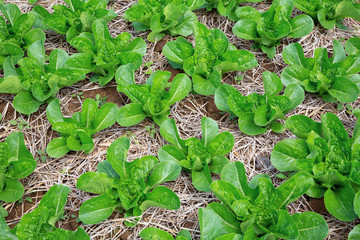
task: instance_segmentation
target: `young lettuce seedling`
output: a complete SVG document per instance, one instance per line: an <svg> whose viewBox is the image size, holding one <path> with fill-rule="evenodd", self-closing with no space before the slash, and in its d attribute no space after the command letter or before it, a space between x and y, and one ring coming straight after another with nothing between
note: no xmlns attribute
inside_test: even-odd
<svg viewBox="0 0 360 240"><path fill-rule="evenodd" d="M15 68L11 58L7 57L4 62L4 79L0 79L0 93L7 93L16 94L13 104L15 109L19 112L25 114L30 114L36 112L42 104L54 98L59 89L66 86L70 86L79 81L85 79L85 74L91 71L91 55L84 53L79 53L69 56L64 50L58 49L53 50L50 55L49 63L46 65L46 58L44 46L42 41L35 41L27 50L28 57L18 60L19 68Z"/></svg>
<svg viewBox="0 0 360 240"><path fill-rule="evenodd" d="M290 66L284 69L281 75L281 79L284 85L295 84L303 87L307 92L316 93L322 97L324 101L333 102L350 103L355 101L359 97L360 77L359 73L360 71L358 60L360 56L360 38L350 38L345 45L345 49L339 41L333 40L333 56L329 58L327 48L319 48L315 49L314 58L305 58L303 49L299 43L294 43L287 46L284 50L282 54L284 61Z"/></svg>
<svg viewBox="0 0 360 240"><path fill-rule="evenodd" d="M139 85L135 84L134 75L134 69L132 64L129 65L121 66L116 73L116 80L118 84L118 91L123 92L130 98L131 103L126 105L119 109L117 116L117 122L123 126L132 126L137 124L144 120L147 117L151 118L156 124L161 125L161 123L167 119L170 112L170 106L178 102L185 98L189 93L191 89L191 80L184 74L177 74L171 83L168 82L171 76L171 73L167 71L157 71L150 76L144 85ZM168 92L165 88L169 88Z"/></svg>
<svg viewBox="0 0 360 240"><path fill-rule="evenodd" d="M68 195L70 191L69 187L62 185L54 185L49 190L42 198L37 208L36 208L31 212L23 215L19 223L12 229L8 227L4 218L0 213L0 239L12 239L14 240L21 239L37 240L44 239L90 240L90 238L82 228L78 228L75 232L55 227L56 222L64 215L64 208L66 204Z"/></svg>
<svg viewBox="0 0 360 240"><path fill-rule="evenodd" d="M4 62L8 56L12 62L15 66L19 60L23 58L25 50L33 43L39 40L44 42L46 38L45 34L42 30L38 29L32 29L34 25L37 20L36 14L28 13L22 14L20 9L14 4L4 4L0 3L0 11L4 17L0 17L0 70L3 70ZM6 18L7 24L4 18Z"/></svg>
<svg viewBox="0 0 360 240"><path fill-rule="evenodd" d="M314 20L318 21L323 27L327 29L331 29L337 26L340 28L344 28L341 22L343 18L348 17L353 18L358 21L360 21L360 4L355 0L329 0L331 1L315 0L310 1L308 0L294 0L295 7L307 14L311 16Z"/></svg>
<svg viewBox="0 0 360 240"><path fill-rule="evenodd" d="M238 124L241 131L248 135L258 135L267 132L269 127L273 131L281 133L285 130L283 124L276 122L279 119L284 119L285 114L302 103L305 94L303 89L299 86L295 84L289 85L284 91L284 95L277 95L282 91L283 86L279 77L275 73L267 72L263 72L263 81L265 92L264 96L254 92L248 96L244 96L234 87L227 84L223 84L215 91L215 103L218 109L225 112L229 112L238 117Z"/></svg>
<svg viewBox="0 0 360 240"><path fill-rule="evenodd" d="M83 0L63 0L68 6L62 5L53 5L53 13L51 14L43 7L39 5L34 6L32 12L38 15L39 20L37 24L41 29L47 30L49 29L54 31L59 34L66 35L67 41L69 41L80 33L92 31L92 25L95 20L100 19L104 20L106 23L117 17L117 14L112 10L108 10L106 9L108 2L107 0L93 0L89 1Z"/></svg>
<svg viewBox="0 0 360 240"><path fill-rule="evenodd" d="M199 222L201 233L201 239L214 240L243 239L274 239L323 240L328 234L329 229L325 220L321 215L313 212L309 212L297 213L290 215L286 207L290 203L294 202L304 194L313 184L312 177L305 173L298 173L275 189L268 175L263 174L255 176L248 184L244 165L240 162L233 162L225 166L221 173L221 180L214 181L211 185L211 190L215 195L223 204L217 202L211 203L205 208L199 209Z"/></svg>
<svg viewBox="0 0 360 240"><path fill-rule="evenodd" d="M161 1L157 0L153 1L147 0L135 4L126 11L124 15L125 18L132 22L135 30L139 31L152 30L147 39L152 42L161 40L168 32L171 35L178 35L187 36L193 33L192 25L198 21L196 15L191 11L203 6L204 0L189 0L181 1L171 0Z"/></svg>
<svg viewBox="0 0 360 240"><path fill-rule="evenodd" d="M100 108L94 99L87 99L83 102L82 111L74 113L71 118L63 118L60 107L60 101L55 98L48 106L46 112L47 118L52 125L52 129L60 133L61 137L51 140L47 146L46 150L49 156L54 158L58 158L63 156L70 151L85 151L85 153L92 153L94 146L92 136L96 133L113 125L116 121L116 114L119 108L113 103L106 103Z"/></svg>
<svg viewBox="0 0 360 240"><path fill-rule="evenodd" d="M176 180L181 171L181 166L173 162L158 162L157 158L153 156L146 156L131 162L127 162L127 152L130 146L129 138L123 137L116 140L110 146L105 157L108 159L100 163L97 168L97 172L88 172L81 175L77 182L77 188L84 191L100 195L86 201L81 205L79 215L80 220L86 224L94 224L99 223L111 216L114 210L125 211L124 217L127 218L135 216L136 220L125 221L125 224L130 227L135 226L140 217L145 210L150 207L158 207L173 210L180 208L180 201L177 195L170 189L159 185L165 182Z"/></svg>
<svg viewBox="0 0 360 240"><path fill-rule="evenodd" d="M226 17L230 19L231 21L235 21L238 20L238 19L235 13L237 9L238 9L240 4L244 3L255 2L261 2L265 0L217 0L206 0L205 2L205 6L208 11L210 11L214 8L216 8L221 15Z"/></svg>
<svg viewBox="0 0 360 240"><path fill-rule="evenodd" d="M93 82L98 82L102 87L113 79L116 71L119 66L131 63L133 64L135 70L141 66L146 49L146 44L144 40L140 38L136 38L131 41L132 35L126 32L119 34L116 38L112 38L111 36L105 20L101 19L93 21L92 27L92 33L82 33L78 36L73 38L69 43L80 52L84 53L91 54L93 63L95 66L92 70L96 75L89 80Z"/></svg>
<svg viewBox="0 0 360 240"><path fill-rule="evenodd" d="M150 227L141 231L139 235L143 240L153 240L157 239L162 240L192 240L192 238L190 232L187 230L181 230L176 236L176 238L172 237L172 235L165 231L157 228L151 227Z"/></svg>
<svg viewBox="0 0 360 240"><path fill-rule="evenodd" d="M256 9L249 6L241 7L236 10L236 14L238 21L233 28L233 33L237 36L243 39L255 41L256 45L255 46L261 49L271 59L273 59L276 53L276 46L280 45L280 40L287 37L296 38L300 38L309 34L313 30L314 24L312 18L306 15L299 15L293 18L291 16L294 6L293 0L274 0L270 8L265 12L258 12Z"/></svg>
<svg viewBox="0 0 360 240"><path fill-rule="evenodd" d="M24 135L20 132L14 132L9 135L4 142L0 143L0 200L6 202L14 202L18 200L23 196L24 190L23 185L16 179L21 179L26 177L30 175L35 169L37 164L29 150L26 147L24 141Z"/></svg>
<svg viewBox="0 0 360 240"><path fill-rule="evenodd" d="M172 145L166 145L160 148L158 154L160 161L167 162L174 162L178 163L187 171L191 172L192 181L195 188L200 191L210 191L210 185L212 181L211 173L219 174L224 166L229 162L228 158L224 156L230 152L234 145L234 136L229 132L225 132L219 133L219 129L217 124L213 119L209 118L203 117L201 121L201 125L203 137L201 140L193 137L185 140L181 139L174 120L172 119L166 120L160 127L160 134Z"/></svg>
<svg viewBox="0 0 360 240"><path fill-rule="evenodd" d="M183 69L187 75L191 76L193 84L193 89L196 93L204 95L213 95L215 91L221 84L222 75L227 72L234 71L245 71L257 66L257 62L253 54L244 50L237 50L235 46L229 43L228 39L224 33L218 29L209 29L201 23L194 24L195 48L193 48L192 44L180 36L176 40L166 43L163 49L163 53L167 58L169 62L174 68Z"/></svg>
<svg viewBox="0 0 360 240"><path fill-rule="evenodd" d="M351 139L338 117L331 113L327 113L321 116L321 123L317 123L308 117L301 115L296 115L287 119L285 126L294 134L299 138L293 139L286 139L276 144L271 155L271 161L274 167L282 172L289 171L299 172L304 171L310 174L314 180L314 185L305 193L312 198L324 198L324 202L327 210L335 217L343 221L351 221L357 218L357 213L354 209L354 199L360 185L360 163L359 159L360 151L360 146L359 142L360 136L359 128L360 124L358 120Z"/></svg>

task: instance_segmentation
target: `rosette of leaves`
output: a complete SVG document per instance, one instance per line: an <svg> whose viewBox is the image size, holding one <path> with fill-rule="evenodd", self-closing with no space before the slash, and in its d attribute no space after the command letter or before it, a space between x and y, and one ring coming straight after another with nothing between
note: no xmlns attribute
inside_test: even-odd
<svg viewBox="0 0 360 240"><path fill-rule="evenodd" d="M10 57L12 62L15 64L24 57L24 52L30 45L36 41L40 40L43 42L45 41L46 37L43 31L39 29L33 29L34 24L38 20L36 14L28 13L22 14L20 9L16 5L11 3L7 4L0 3L0 11L4 17L0 17L0 70L4 69L3 68L4 62L7 57ZM7 21L6 23L5 18Z"/></svg>
<svg viewBox="0 0 360 240"><path fill-rule="evenodd" d="M290 66L284 69L281 75L281 79L284 85L295 84L302 86L307 92L319 94L326 102L335 102L348 103L353 102L359 97L360 77L360 65L359 61L360 55L360 38L352 38L345 43L345 50L341 43L336 40L333 43L334 49L332 58L328 58L328 52L326 48L317 48L314 53L314 57L310 58L305 58L303 49L300 44L296 43L288 45L282 53L284 61Z"/></svg>
<svg viewBox="0 0 360 240"><path fill-rule="evenodd" d="M282 172L293 171L297 172L304 171L310 174L314 180L314 185L305 193L312 198L324 198L325 207L333 216L343 221L351 221L356 219L357 215L354 209L354 199L360 185L360 175L359 171L360 165L359 156L360 152L359 135L359 120L356 124L352 138L349 138L348 133L337 116L331 113L327 113L321 116L321 123L316 122L306 116L300 115L296 115L289 118L285 124L286 128L298 137L294 139L286 139L276 144L271 155L271 161L274 167Z"/></svg>
<svg viewBox="0 0 360 240"><path fill-rule="evenodd" d="M201 127L203 136L201 140L194 137L189 138L185 140L181 139L174 120L172 119L166 120L160 127L160 133L171 145L162 146L159 150L158 155L160 161L165 162L175 162L180 164L184 170L191 173L192 182L195 188L200 191L210 191L210 185L212 182L211 173L220 174L222 169L230 160L224 156L231 151L234 145L234 137L231 133L226 131L219 134L219 128L216 122L212 118L203 117L201 121Z"/></svg>
<svg viewBox="0 0 360 240"><path fill-rule="evenodd" d="M93 99L86 99L83 103L82 110L73 114L72 117L68 118L63 117L60 107L60 101L55 98L48 106L46 112L48 121L52 124L52 129L61 134L61 136L50 141L46 148L47 154L51 157L58 158L63 156L70 151L83 151L86 153L91 153L94 148L94 143L92 137L94 134L113 125L116 121L116 114L119 108L113 103L107 103L99 108L98 103Z"/></svg>
<svg viewBox="0 0 360 240"><path fill-rule="evenodd" d="M233 33L237 36L246 40L252 40L256 43L254 47L259 48L272 60L276 54L276 46L280 45L280 40L287 37L294 38L300 38L309 34L310 34L314 26L313 20L307 15L299 15L293 18L291 16L294 6L293 0L274 0L270 8L265 12L258 12L256 9L249 6L241 7L236 10L236 16L239 21L233 26Z"/></svg>
<svg viewBox="0 0 360 240"><path fill-rule="evenodd" d="M243 3L257 2L261 2L265 0L207 0L204 6L208 9L206 10L210 11L214 8L216 8L221 15L226 17L228 18L232 21L234 21L238 20L238 19L235 13L237 8L239 8L239 5Z"/></svg>
<svg viewBox="0 0 360 240"><path fill-rule="evenodd" d="M14 132L9 135L4 142L0 143L0 200L6 202L14 202L18 200L23 196L24 190L23 185L16 179L21 179L26 177L32 173L35 169L37 165L32 155L25 145L24 140L24 135L20 132Z"/></svg>
<svg viewBox="0 0 360 240"><path fill-rule="evenodd" d="M195 49L190 42L179 36L176 40L168 42L163 49L163 53L167 58L170 64L175 68L184 70L187 75L191 76L193 84L193 89L196 93L204 95L213 95L215 91L221 84L222 75L227 72L234 71L245 71L257 66L257 62L254 55L248 51L236 49L235 45L230 44L225 34L220 29L209 29L201 23L194 24Z"/></svg>
<svg viewBox="0 0 360 240"><path fill-rule="evenodd" d="M29 47L27 53L29 56L18 61L19 68L15 68L11 58L7 57L4 62L4 78L0 80L0 93L7 93L16 94L13 103L14 108L19 112L25 114L30 114L36 112L42 104L55 98L57 91L63 87L70 86L79 81L85 79L85 74L91 70L91 55L79 53L69 56L64 50L56 49L51 52L48 64L46 61L47 57L45 54L44 46L42 41L36 41Z"/></svg>
<svg viewBox="0 0 360 240"><path fill-rule="evenodd" d="M265 174L257 175L248 183L244 166L241 162L233 162L225 166L221 173L221 180L214 181L211 185L211 190L222 203L215 202L210 204L205 208L199 209L199 222L201 233L201 239L213 240L242 239L287 239L310 240L323 240L328 234L329 229L325 220L321 215L313 212L296 213L290 216L286 206L295 201L305 193L313 184L312 177L305 173L298 173L276 188L273 185L269 176Z"/></svg>
<svg viewBox="0 0 360 240"><path fill-rule="evenodd" d="M93 82L98 82L102 87L114 78L117 68L121 65L125 65L131 63L133 64L135 70L141 66L146 49L146 44L144 40L140 38L136 38L131 41L132 35L126 32L119 34L116 38L112 38L111 36L105 20L99 19L101 20L95 20L92 26L92 33L82 33L78 36L73 38L69 43L81 53L87 53L92 55L93 62L95 66L92 70L96 75L89 80Z"/></svg>
<svg viewBox="0 0 360 240"><path fill-rule="evenodd" d="M151 227L150 227L141 231L139 235L143 240L152 240L156 239L163 240L192 240L192 238L190 232L187 230L183 230L179 231L175 238L172 235L165 231L157 228Z"/></svg>
<svg viewBox="0 0 360 240"><path fill-rule="evenodd" d="M156 0L154 1L147 0L143 1L140 1L132 6L125 12L124 17L130 21L131 21L136 31L152 30L151 31L147 38L150 42L157 41L163 38L166 34L187 36L193 33L192 25L198 21L196 15L191 11L203 6L204 0L187 0L183 1L173 0L168 0L162 1Z"/></svg>
<svg viewBox="0 0 360 240"><path fill-rule="evenodd" d="M215 103L217 108L221 111L228 112L238 117L238 121L239 129L244 133L248 135L257 135L265 133L269 130L269 128L275 132L281 133L285 130L284 125L276 121L279 119L285 119L285 114L302 103L305 94L303 89L299 86L295 84L288 85L285 89L283 95L279 95L283 88L280 78L274 73L268 72L263 72L263 81L265 92L264 96L254 92L248 96L244 96L234 87L227 84L223 84L215 91Z"/></svg>
<svg viewBox="0 0 360 240"><path fill-rule="evenodd" d="M161 125L161 123L167 119L170 112L170 106L178 102L185 98L189 93L191 89L191 81L186 74L177 74L171 82L169 82L171 75L171 73L167 71L157 71L152 74L144 85L136 85L134 79L134 69L132 63L131 65L121 66L116 73L116 80L118 84L118 91L123 92L128 96L131 101L132 102L120 108L117 115L117 122L122 126L132 126L137 124L144 120L147 117L151 118L156 124Z"/></svg>
<svg viewBox="0 0 360 240"><path fill-rule="evenodd" d="M158 207L166 209L175 210L180 207L180 201L177 195L170 189L159 185L165 182L172 181L176 179L180 173L182 167L178 164L173 162L158 162L157 158L153 156L147 156L128 162L126 158L130 144L128 138L123 137L116 140L110 145L106 157L108 159L100 163L97 167L97 172L88 172L81 175L77 182L77 188L84 191L100 195L86 201L81 205L79 215L80 220L86 224L92 224L99 223L108 218L112 214L115 209L125 213L124 218L137 217L134 219L129 219L124 222L127 226L132 227L136 224L143 212L150 207Z"/></svg>
<svg viewBox="0 0 360 240"><path fill-rule="evenodd" d="M327 29L331 29L336 26L342 29L346 29L346 27L342 24L342 20L347 17L353 18L358 21L360 21L360 4L355 0L311 0L313 1L305 0L294 0L295 7L307 14L311 16L314 20L318 21L323 27Z"/></svg>
<svg viewBox="0 0 360 240"><path fill-rule="evenodd" d="M50 14L45 8L39 5L34 6L32 12L36 13L39 19L37 26L41 28L46 30L50 29L57 33L62 35L66 35L67 41L69 41L74 37L84 32L90 33L92 30L92 25L95 20L100 19L105 21L105 24L118 16L113 10L107 10L107 0L63 0L67 4L65 5L54 4L52 7L54 11Z"/></svg>
<svg viewBox="0 0 360 240"><path fill-rule="evenodd" d="M75 232L55 227L56 222L64 216L64 208L66 204L68 195L70 191L69 187L62 185L54 185L49 190L42 198L37 208L36 208L31 212L23 215L19 223L12 229L8 227L4 218L0 212L0 238L3 239L13 240L30 239L28 240L63 239L90 240L90 238L82 228L78 228Z"/></svg>

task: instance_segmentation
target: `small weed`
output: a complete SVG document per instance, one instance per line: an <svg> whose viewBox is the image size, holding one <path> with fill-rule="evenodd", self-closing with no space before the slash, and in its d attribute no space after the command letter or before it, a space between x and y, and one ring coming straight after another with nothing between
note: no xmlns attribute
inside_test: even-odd
<svg viewBox="0 0 360 240"><path fill-rule="evenodd" d="M29 127L28 122L25 121L19 117L20 118L18 118L15 120L10 120L10 124L14 126L17 126L19 130L21 130L25 128L26 129L30 129L30 125Z"/></svg>
<svg viewBox="0 0 360 240"><path fill-rule="evenodd" d="M152 138L154 138L156 132L155 127L155 123L154 123L150 126L145 126L145 128L149 133Z"/></svg>
<svg viewBox="0 0 360 240"><path fill-rule="evenodd" d="M104 106L102 105L106 104L106 99L109 97L105 96L107 97L101 97L101 96L100 94L96 94L95 99L95 100L99 107Z"/></svg>
<svg viewBox="0 0 360 240"><path fill-rule="evenodd" d="M244 78L245 77L241 75L237 75L235 78L235 80L239 85L240 83Z"/></svg>
<svg viewBox="0 0 360 240"><path fill-rule="evenodd" d="M73 97L76 97L82 99L84 99L83 93L84 94L83 92L79 92L75 94L70 95Z"/></svg>
<svg viewBox="0 0 360 240"><path fill-rule="evenodd" d="M144 64L145 65L143 66L148 68L146 72L145 73L145 74L149 74L149 75L153 73L153 71L151 67L152 63L153 64L155 63L151 61L147 62Z"/></svg>
<svg viewBox="0 0 360 240"><path fill-rule="evenodd" d="M42 151L44 150L37 150L36 152L41 156L35 159L37 161L41 160L42 163L46 162L47 156L46 150Z"/></svg>

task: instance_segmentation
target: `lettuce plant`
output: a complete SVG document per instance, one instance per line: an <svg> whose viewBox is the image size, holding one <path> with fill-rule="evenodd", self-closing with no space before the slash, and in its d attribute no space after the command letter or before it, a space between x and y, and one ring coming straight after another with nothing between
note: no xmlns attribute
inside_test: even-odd
<svg viewBox="0 0 360 240"><path fill-rule="evenodd" d="M168 33L171 35L178 35L187 36L193 33L192 25L197 22L197 16L191 11L200 7L204 2L204 0L185 0L187 1L169 0L161 1L157 0L153 1L147 0L135 4L126 11L124 15L125 18L132 22L135 30L140 31L151 30L151 32L147 38L150 41L157 41L164 37Z"/></svg>
<svg viewBox="0 0 360 240"><path fill-rule="evenodd" d="M199 222L201 233L201 238L210 240L241 239L287 239L310 240L323 240L328 234L329 229L326 222L322 216L313 212L296 213L291 216L287 210L287 205L295 201L305 193L313 184L312 178L307 173L298 173L276 188L273 185L268 175L263 174L255 176L248 184L244 165L240 162L233 162L225 166L221 173L221 180L214 181L211 185L211 190L215 195L223 204L217 202L211 203L204 209L199 209Z"/></svg>
<svg viewBox="0 0 360 240"><path fill-rule="evenodd" d="M216 8L221 15L226 17L230 19L231 21L235 21L238 20L236 15L235 13L241 3L257 2L261 2L265 0L206 0L205 5L205 6L209 11L213 9L214 8Z"/></svg>
<svg viewBox="0 0 360 240"><path fill-rule="evenodd" d="M184 99L189 93L191 89L191 81L187 75L183 74L177 74L171 83L168 82L171 76L171 73L167 71L157 71L152 74L144 85L139 85L135 84L133 72L133 65L127 65L125 66L121 66L116 73L116 80L118 84L118 90L125 93L132 102L120 108L117 115L117 122L123 126L132 126L137 124L144 120L147 117L151 118L156 124L161 125L162 122L167 119L170 112L171 105ZM165 88L169 88L168 92Z"/></svg>
<svg viewBox="0 0 360 240"><path fill-rule="evenodd" d="M163 53L167 58L169 62L174 68L183 69L187 75L191 76L193 83L193 89L196 93L204 95L213 95L216 89L220 86L222 77L223 74L230 71L245 71L257 66L257 62L253 54L244 50L237 50L236 47L229 43L228 39L224 33L218 29L209 29L201 23L197 23L194 27L195 45L195 49L190 42L179 36L175 41L171 41L166 44L163 49Z"/></svg>
<svg viewBox="0 0 360 240"><path fill-rule="evenodd" d="M172 235L165 231L157 228L151 227L150 227L141 231L139 235L143 240L152 240L156 239L163 240L192 240L192 238L190 232L187 230L183 230L179 231L175 238L173 237L172 236Z"/></svg>
<svg viewBox="0 0 360 240"><path fill-rule="evenodd" d="M95 20L92 26L92 33L82 33L78 36L73 38L69 43L81 53L87 53L92 55L92 60L95 66L92 70L96 75L89 81L98 82L103 86L112 80L118 67L121 65L125 65L132 62L136 70L141 66L146 49L146 44L144 40L140 38L136 38L131 41L132 35L126 32L119 34L116 38L112 38L111 36L105 20L99 19L101 20Z"/></svg>
<svg viewBox="0 0 360 240"><path fill-rule="evenodd" d="M20 9L14 4L0 4L0 11L4 17L0 17L0 70L3 69L4 62L7 57L10 57L12 62L15 64L24 57L24 51L34 42L40 40L44 42L46 37L43 31L39 29L33 29L34 24L38 20L36 14L28 13L22 14ZM6 23L5 18L7 21Z"/></svg>
<svg viewBox="0 0 360 240"><path fill-rule="evenodd" d="M313 30L314 24L312 19L307 15L299 15L293 18L291 16L294 6L293 0L274 0L270 8L265 12L259 12L254 8L248 6L239 8L236 10L236 14L238 21L233 28L233 33L237 36L243 39L256 41L255 47L260 48L271 59L273 59L276 53L276 46L280 44L280 40L287 37L296 38L300 38L309 34Z"/></svg>
<svg viewBox="0 0 360 240"><path fill-rule="evenodd" d="M86 240L90 240L90 238L82 228L78 228L75 232L55 227L56 222L64 215L64 208L66 204L68 195L70 191L69 187L62 185L54 185L49 190L42 198L37 208L36 208L31 212L23 215L19 223L12 229L8 227L3 216L0 214L0 239L16 240L20 239L39 240L51 239Z"/></svg>
<svg viewBox="0 0 360 240"><path fill-rule="evenodd" d="M71 118L63 118L60 107L60 101L55 98L48 106L46 112L48 121L52 124L52 129L60 133L61 136L50 141L47 147L47 152L50 157L58 158L63 156L70 151L85 151L85 153L92 153L94 146L92 136L96 133L113 125L116 121L116 114L119 108L113 103L107 103L99 108L95 100L91 99L87 99L83 102L82 111L74 113Z"/></svg>
<svg viewBox="0 0 360 240"><path fill-rule="evenodd" d="M360 238L360 225L356 225L350 232L348 236L348 240L356 240Z"/></svg>
<svg viewBox="0 0 360 240"><path fill-rule="evenodd" d="M286 139L276 144L271 155L271 161L275 168L281 171L293 171L297 172L302 171L309 173L314 180L314 185L305 193L309 196L315 198L324 198L324 202L327 210L335 217L343 221L353 221L357 216L354 207L354 197L360 186L360 175L359 171L360 165L359 156L360 152L359 135L359 120L357 123L352 138L349 138L348 133L337 116L331 113L327 113L321 116L321 123L317 123L308 117L300 115L296 115L287 119L285 126L294 134L299 138L292 139Z"/></svg>
<svg viewBox="0 0 360 240"><path fill-rule="evenodd" d="M318 21L323 27L327 29L331 29L337 26L341 28L345 28L341 23L344 17L348 17L356 19L358 21L360 21L360 4L355 0L311 0L313 1L305 0L294 0L294 3L297 8L302 11L309 15L314 19Z"/></svg>
<svg viewBox="0 0 360 240"><path fill-rule="evenodd" d="M194 137L189 138L185 140L181 139L174 120L172 119L166 120L160 127L160 134L172 145L166 145L160 148L158 154L159 160L163 162L175 162L180 164L184 170L191 172L192 181L195 188L200 191L210 191L210 185L212 182L211 173L220 174L221 170L230 160L224 156L231 151L234 145L234 136L229 132L225 132L219 133L219 128L216 122L210 118L202 117L201 124L203 138L200 140Z"/></svg>
<svg viewBox="0 0 360 240"><path fill-rule="evenodd" d="M92 25L95 20L100 19L104 20L106 23L117 17L117 14L112 10L108 10L106 9L108 1L106 0L64 0L67 6L57 4L52 6L54 11L50 14L47 10L39 5L34 6L32 12L36 13L39 19L38 26L44 29L49 29L54 31L59 34L66 35L68 41L79 34L85 32L92 32Z"/></svg>
<svg viewBox="0 0 360 240"><path fill-rule="evenodd" d="M27 50L28 57L18 60L19 68L15 68L13 63L10 57L6 58L4 62L4 79L0 79L0 93L7 93L16 94L13 103L15 110L24 114L30 114L36 112L42 104L54 98L59 89L66 86L70 86L79 81L85 79L85 74L90 71L88 66L91 65L91 56L88 54L83 54L79 53L69 56L64 50L56 49L51 52L48 65L46 61L47 58L45 54L44 46L42 41L35 41Z"/></svg>
<svg viewBox="0 0 360 240"><path fill-rule="evenodd" d="M172 162L162 162L158 163L158 159L153 156L145 156L130 162L127 161L127 152L129 148L129 138L123 137L116 140L110 145L106 157L108 159L100 163L97 168L97 172L88 172L81 175L77 182L77 188L84 191L100 195L92 198L86 201L81 205L79 215L80 220L86 224L92 224L99 223L111 216L114 210L125 211L124 217L127 218L135 216L137 222L145 209L151 207L158 207L173 210L180 208L180 201L177 195L171 190L163 186L157 186L163 183L175 180L180 173L181 169L179 164ZM124 223L131 228L137 223L129 220Z"/></svg>
<svg viewBox="0 0 360 240"><path fill-rule="evenodd" d="M274 131L280 133L284 131L284 125L276 121L279 119L285 119L284 115L289 111L293 109L302 103L305 94L303 89L299 86L295 84L289 85L284 91L283 95L277 95L282 91L283 86L279 77L275 73L267 72L263 72L263 81L265 92L264 96L254 92L248 96L244 96L234 87L227 84L223 84L215 91L215 103L218 109L225 112L229 112L238 117L238 124L241 131L248 135L255 135L262 134L268 131L269 128Z"/></svg>
<svg viewBox="0 0 360 240"><path fill-rule="evenodd" d="M0 200L6 202L14 202L20 199L24 192L24 186L16 179L21 179L26 177L34 171L36 167L36 163L32 155L25 145L24 140L24 135L20 132L13 132L6 138L5 142L0 143Z"/></svg>
<svg viewBox="0 0 360 240"><path fill-rule="evenodd" d="M295 84L302 86L307 92L315 93L321 96L324 101L333 102L340 101L338 102L347 103L353 102L359 97L360 77L360 64L358 60L360 56L360 38L352 38L345 43L345 50L341 43L336 40L333 43L334 48L333 55L330 59L328 56L328 52L326 48L317 48L314 53L314 57L310 58L305 58L303 50L300 44L298 43L291 44L285 48L282 54L285 62L290 66L284 69L281 75L281 79L284 85Z"/></svg>

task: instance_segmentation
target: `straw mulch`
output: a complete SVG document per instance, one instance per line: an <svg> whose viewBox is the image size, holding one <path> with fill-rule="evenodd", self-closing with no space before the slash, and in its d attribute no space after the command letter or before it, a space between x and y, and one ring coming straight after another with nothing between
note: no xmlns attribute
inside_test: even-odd
<svg viewBox="0 0 360 240"><path fill-rule="evenodd" d="M92 154L70 153L59 159L47 158L45 162L39 161L37 169L28 178L21 180L25 188L25 197L30 197L33 202L12 203L3 205L11 213L6 222L11 226L17 224L22 215L34 209L44 193L55 184L65 184L71 188L64 219L59 221L59 227L75 230L79 225L73 215L77 217L80 205L92 196L75 188L76 182L81 174L90 171L96 171L97 164L105 159L106 151L113 140L125 135L131 138L131 145L128 159L132 160L147 155L156 155L159 148L166 143L159 134L158 129L149 119L135 126L127 128L116 125L99 133L94 138L96 148ZM231 161L240 161L245 164L249 178L260 173L266 173L272 176L276 186L283 181L275 177L277 173L270 163L270 154L274 145L285 138L294 137L289 131L279 134L271 132L255 137L245 135L240 132L235 121L229 119L229 114L219 114L214 106L213 97L191 95L171 108L171 117L175 119L183 139L193 136L201 138L200 120L204 115L216 119L222 131L229 131L235 135L235 146L229 157ZM131 228L124 227L122 214L116 213L109 219L99 224L87 226L83 226L92 239L139 239L138 232L147 227L157 227L175 234L182 229L188 229L195 239L199 239L200 233L197 216L198 210L217 200L213 194L195 191L188 174L182 172L177 181L165 184L176 192L181 200L181 208L176 211L163 210L156 208L147 209L137 227ZM271 71L279 74L286 66L281 57L283 47L298 40L304 48L306 56L312 56L314 49L318 47L326 47L332 53L332 40L337 39L343 41L359 33L360 23L346 18L345 25L352 31L346 31L337 29L327 30L317 26L311 34L301 39L284 39L274 59L270 60L261 52L254 52L259 63L258 67L243 73L239 72L224 75L224 82L234 85L245 95L255 92L263 93L262 72ZM45 112L46 106L42 106L38 112L30 116L22 115L14 111L12 107L13 96L0 93L0 112L4 115L0 125L0 143L12 132L18 131L17 126L10 125L10 120L21 119L27 122L30 128L22 130L27 145L35 157L40 157L36 150L44 150L49 141L56 136L46 118ZM108 96L106 102L115 102L118 106L122 106L130 101L116 90L116 84L113 82L102 88L85 80L74 85L60 90L57 97L61 100L63 113L68 116L81 109L81 103L86 97L94 98L97 93L103 97ZM337 111L337 105L326 103L314 95L307 94L305 102L287 115L304 114L320 122L320 115L327 112L337 113L348 130L353 128L356 119L345 110ZM231 42L241 49L250 50L252 43L238 38L230 31L234 23L221 16L215 11L198 10L196 13L200 21L210 28L219 28L225 32ZM155 62L148 68L144 64L136 74L136 79L140 84L149 77L145 73L150 67L152 71L172 69L161 51L163 44L172 39L168 36L158 44L150 43L143 62ZM344 223L327 214L323 214L330 227L330 233L327 239L346 239L348 233L358 222ZM120 33L126 31L137 37L147 38L147 32L136 32L124 18L118 17L109 24L110 31L115 36ZM312 202L306 197L301 197L298 201L288 206L292 213L314 210L323 213L322 204L317 201ZM47 51L57 48L62 48L70 53L74 51L62 37L52 32L47 32L47 41L45 47ZM120 16L136 1L132 0L119 1L115 0L108 5ZM25 12L30 11L32 7L27 1L8 0L4 2L15 3ZM64 4L59 0L43 1L38 2L50 10L53 4ZM271 1L251 5L262 11L268 8ZM244 79L240 82L235 81L235 75L243 75ZM350 104L355 108L360 107L360 101ZM295 16L301 12L295 11Z"/></svg>

